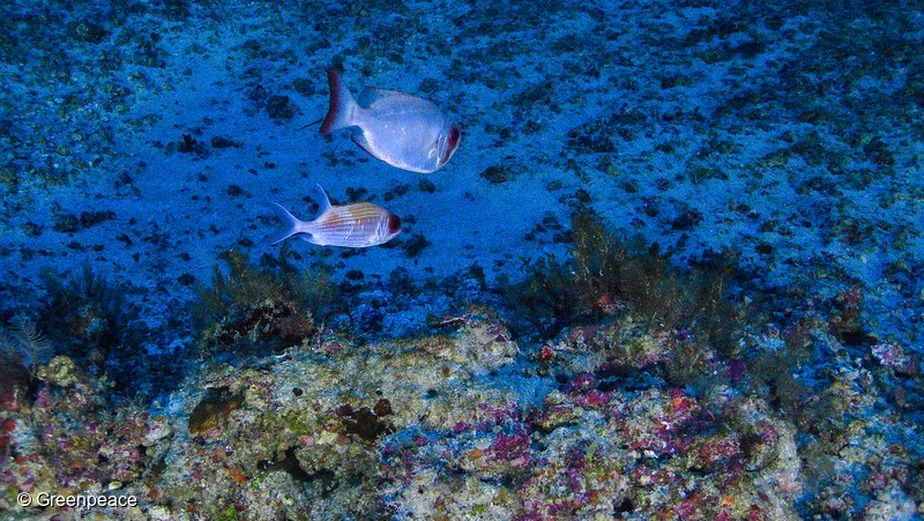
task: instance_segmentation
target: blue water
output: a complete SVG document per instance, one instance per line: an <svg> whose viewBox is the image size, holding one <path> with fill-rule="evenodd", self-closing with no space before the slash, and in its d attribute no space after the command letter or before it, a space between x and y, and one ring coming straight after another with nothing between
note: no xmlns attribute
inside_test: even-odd
<svg viewBox="0 0 924 521"><path fill-rule="evenodd" d="M524 259L565 252L570 212L585 204L602 214L615 228L659 243L680 266L710 252L734 251L757 288L806 287L806 299L824 300L853 285L863 288L865 326L877 337L918 344L921 336L920 59L912 50L921 37L920 10L857 7L834 12L822 7L784 3L757 7L744 3L719 9L707 2L676 4L556 3L502 7L452 2L438 8L388 3L322 7L172 2L164 6L80 3L74 13L34 5L5 7L9 36L4 44L5 272L10 313L29 304L39 269L48 268L63 276L83 262L155 294L144 298L153 315L161 313L157 301L184 302L190 295L178 278L207 279L215 254L236 246L256 257L270 251L261 241L276 225L264 202L277 200L308 220L312 186L322 184L335 201L362 200L384 205L404 219L405 232L396 247L352 253L297 244L293 249L305 266L323 260L339 270L384 276L400 265L417 278L443 277L477 263L491 280L500 273L516 274ZM434 101L463 128L463 145L447 167L431 175L415 175L376 161L348 141L348 131L322 138L313 124L327 112L327 90L323 70L334 64L354 91L370 85L414 93ZM404 247L416 235L429 243L412 258Z"/></svg>

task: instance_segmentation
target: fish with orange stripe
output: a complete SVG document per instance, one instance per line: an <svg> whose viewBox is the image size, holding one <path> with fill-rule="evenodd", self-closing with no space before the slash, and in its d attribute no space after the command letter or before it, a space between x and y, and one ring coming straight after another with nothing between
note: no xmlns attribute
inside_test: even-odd
<svg viewBox="0 0 924 521"><path fill-rule="evenodd" d="M317 218L308 222L299 220L278 203L271 203L286 227L270 244L276 244L288 238L296 235L306 241L317 245L362 248L384 244L401 232L401 218L374 204L367 202L352 203L340 206L332 206L327 195L320 185L315 185L315 192L320 208Z"/></svg>

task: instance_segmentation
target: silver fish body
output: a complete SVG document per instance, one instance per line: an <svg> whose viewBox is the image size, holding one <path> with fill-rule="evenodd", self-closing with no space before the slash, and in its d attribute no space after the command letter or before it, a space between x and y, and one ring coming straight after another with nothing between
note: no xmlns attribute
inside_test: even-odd
<svg viewBox="0 0 924 521"><path fill-rule="evenodd" d="M320 207L319 215L314 221L306 222L298 219L277 203L273 203L275 211L286 224L285 228L270 244L276 244L289 237L297 235L305 241L318 245L363 248L384 244L401 232L401 220L390 212L374 204L366 202L355 203L339 206L331 206L327 195L320 186L316 184L315 191Z"/></svg>
<svg viewBox="0 0 924 521"><path fill-rule="evenodd" d="M344 127L356 127L351 139L372 156L398 168L421 173L431 173L445 165L458 147L462 132L432 103L422 98L397 91L381 89L366 89L361 97L363 104L357 102L334 69L327 69L330 92L330 107L321 129L322 135Z"/></svg>

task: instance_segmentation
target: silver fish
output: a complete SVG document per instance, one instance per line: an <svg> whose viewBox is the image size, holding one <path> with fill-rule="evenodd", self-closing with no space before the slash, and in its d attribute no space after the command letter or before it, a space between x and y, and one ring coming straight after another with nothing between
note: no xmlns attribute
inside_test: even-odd
<svg viewBox="0 0 924 521"><path fill-rule="evenodd" d="M458 126L449 121L436 105L419 97L391 90L366 88L361 98L365 103L360 105L344 84L335 70L331 67L327 72L330 91L330 108L320 130L323 135L344 127L357 127L352 136L353 141L374 157L398 168L420 173L431 173L445 165L458 147L461 136Z"/></svg>
<svg viewBox="0 0 924 521"><path fill-rule="evenodd" d="M320 207L319 214L315 220L308 222L299 220L278 203L272 203L277 213L287 226L270 244L276 244L294 235L299 235L304 241L323 246L327 245L357 248L362 248L384 244L401 232L401 219L390 212L374 204L366 202L355 203L339 206L331 206L328 196L320 186L315 185L315 194Z"/></svg>

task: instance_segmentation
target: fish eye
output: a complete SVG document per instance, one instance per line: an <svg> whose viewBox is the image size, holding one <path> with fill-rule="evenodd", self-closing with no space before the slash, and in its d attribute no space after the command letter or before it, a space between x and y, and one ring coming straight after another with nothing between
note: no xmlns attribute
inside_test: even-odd
<svg viewBox="0 0 924 521"><path fill-rule="evenodd" d="M393 234L399 232L401 229L401 219L394 214L390 214L388 218L388 227L389 233Z"/></svg>

